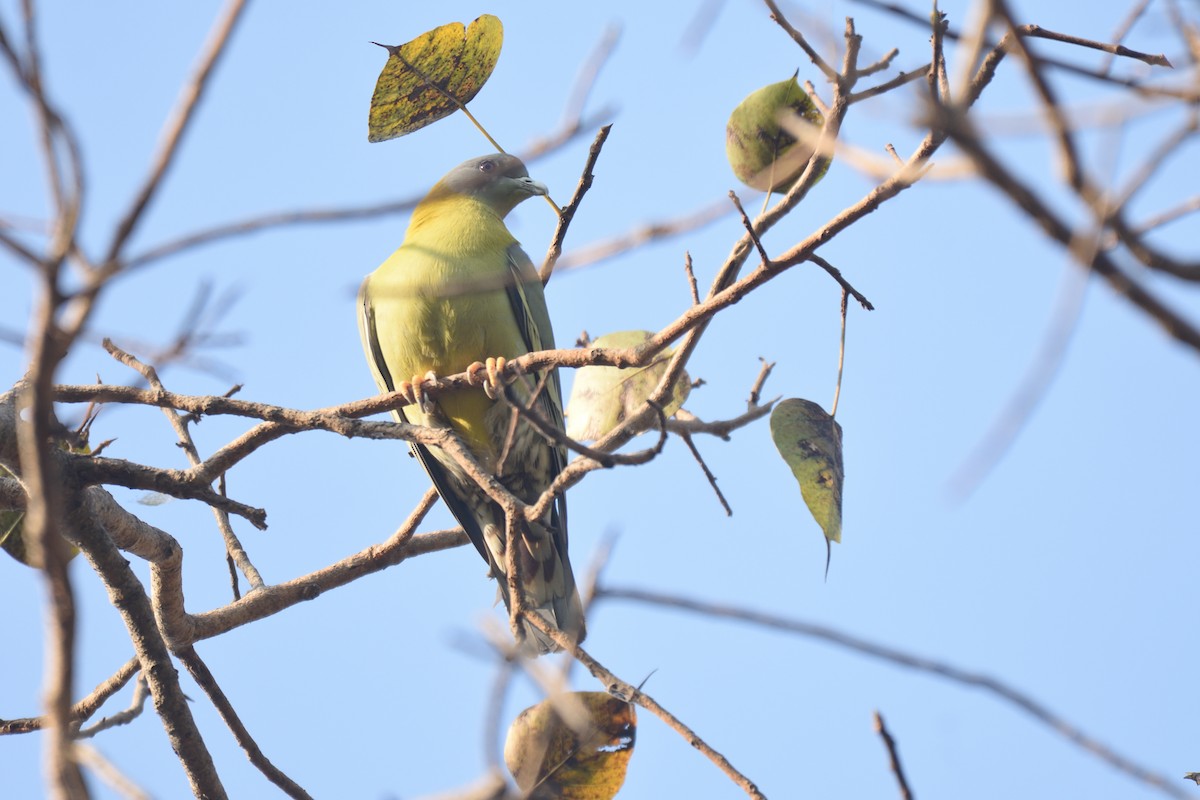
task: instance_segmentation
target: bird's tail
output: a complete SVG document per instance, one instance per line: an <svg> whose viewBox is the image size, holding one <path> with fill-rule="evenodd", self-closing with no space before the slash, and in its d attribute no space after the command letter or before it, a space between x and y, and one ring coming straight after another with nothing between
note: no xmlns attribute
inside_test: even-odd
<svg viewBox="0 0 1200 800"><path fill-rule="evenodd" d="M565 634L577 644L581 643L586 635L586 627L580 598L572 580L569 594L565 597L551 599L550 604L531 607L531 613L536 613L544 620ZM555 652L559 652L563 649L551 638L527 620L524 623L526 637L525 648L538 655Z"/></svg>
<svg viewBox="0 0 1200 800"><path fill-rule="evenodd" d="M521 572L525 605L530 613L537 613L542 619L577 643L581 643L587 634L581 600L576 585L568 554L554 544L554 539L545 528L534 522L530 536L522 537L521 556ZM498 584L499 595L507 609L511 610L510 594L504 564L500 532L489 526L491 535L487 537L489 546L496 545L493 555L493 572ZM539 655L563 650L554 640L526 620L524 624L525 634L525 648L529 655Z"/></svg>

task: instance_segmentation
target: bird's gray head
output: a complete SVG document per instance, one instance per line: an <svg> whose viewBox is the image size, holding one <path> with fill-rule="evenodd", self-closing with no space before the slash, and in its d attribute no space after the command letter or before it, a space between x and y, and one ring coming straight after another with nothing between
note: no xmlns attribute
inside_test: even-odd
<svg viewBox="0 0 1200 800"><path fill-rule="evenodd" d="M513 155L496 153L471 159L455 167L432 188L427 199L433 199L456 194L470 196L488 205L503 219L516 205L531 196L549 194L545 185L530 178L523 162Z"/></svg>

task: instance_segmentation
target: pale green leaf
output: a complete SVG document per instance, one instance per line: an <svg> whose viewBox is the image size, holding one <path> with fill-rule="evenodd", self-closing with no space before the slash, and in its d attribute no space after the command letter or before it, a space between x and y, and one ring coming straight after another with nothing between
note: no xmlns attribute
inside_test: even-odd
<svg viewBox="0 0 1200 800"><path fill-rule="evenodd" d="M812 141L798 141L784 125L809 125L815 133L823 123L823 116L794 76L786 80L765 86L747 96L733 111L727 124L726 139L727 158L737 178L750 187L764 191L787 190L802 173L813 152Z"/></svg>
<svg viewBox="0 0 1200 800"><path fill-rule="evenodd" d="M840 542L842 526L842 495L844 476L841 426L817 404L807 400L794 398L780 401L773 410L770 421L771 435L781 455L799 482L802 496L811 513L823 530L828 541Z"/></svg>
<svg viewBox="0 0 1200 800"><path fill-rule="evenodd" d="M568 436L580 440L592 440L599 439L640 408L661 380L674 351L667 348L647 367L626 369L604 366L587 366L577 370L566 410ZM652 334L647 331L633 330L607 334L596 339L590 345L594 347L623 348L635 347L645 342ZM669 417L678 411L690 393L691 384L686 372L682 372L675 385L670 399L664 406L664 415Z"/></svg>

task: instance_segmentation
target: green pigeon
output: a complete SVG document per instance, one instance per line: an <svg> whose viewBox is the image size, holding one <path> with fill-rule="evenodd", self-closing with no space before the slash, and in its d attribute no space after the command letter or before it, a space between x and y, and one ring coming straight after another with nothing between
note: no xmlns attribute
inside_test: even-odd
<svg viewBox="0 0 1200 800"><path fill-rule="evenodd" d="M505 360L555 346L542 284L530 259L504 224L504 217L525 198L547 194L546 186L531 179L522 160L505 153L469 159L444 176L414 209L402 246L363 281L358 297L359 323L364 350L380 392L402 391L415 401L394 414L399 421L452 429L486 470L523 502L533 503L551 484L567 463L566 449L549 441L524 418L516 418L510 406L495 400L497 369ZM566 499L561 493L542 518L521 528L518 545L525 606L578 642L585 637L583 612L569 558ZM485 561L507 607L510 603L505 564L505 518L501 507L488 497L443 450L413 443L412 448L432 480L434 486ZM543 374L531 373L511 386L518 400L557 430L564 430L561 391L557 369ZM484 388L457 389L426 397L420 388L423 380L467 371L474 377L486 369ZM527 644L544 654L561 648L526 621Z"/></svg>

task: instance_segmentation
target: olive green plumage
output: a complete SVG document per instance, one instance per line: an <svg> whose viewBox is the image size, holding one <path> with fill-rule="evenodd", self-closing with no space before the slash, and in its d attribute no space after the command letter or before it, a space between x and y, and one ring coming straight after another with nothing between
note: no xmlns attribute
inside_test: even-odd
<svg viewBox="0 0 1200 800"><path fill-rule="evenodd" d="M415 209L401 247L364 281L359 294L359 321L365 354L381 391L394 391L406 381L420 382L427 373L454 375L489 357L514 358L529 352L555 347L542 285L530 260L502 220L522 200L547 193L543 185L530 179L521 160L498 153L465 161L439 181ZM414 403L396 413L397 420L454 430L486 470L523 501L534 502L564 468L566 450L549 442L524 420L519 420L506 453L512 409L489 398L481 388L439 393L424 409ZM560 495L542 519L529 525L520 552L526 604L560 629L582 641L584 631L582 611L568 555L565 497ZM442 450L414 444L412 448L450 509L488 565L507 607L509 600L505 571L504 512ZM544 377L533 373L511 387L525 403L541 383L533 409L558 429L563 429L561 391L556 370ZM527 624L528 638L541 653L559 649L546 637Z"/></svg>

